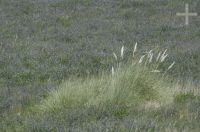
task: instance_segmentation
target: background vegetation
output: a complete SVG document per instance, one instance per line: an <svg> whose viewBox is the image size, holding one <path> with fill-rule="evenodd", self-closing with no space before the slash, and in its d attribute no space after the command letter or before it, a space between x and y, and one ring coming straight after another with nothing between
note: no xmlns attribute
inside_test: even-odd
<svg viewBox="0 0 200 132"><path fill-rule="evenodd" d="M174 14L178 12L184 12L184 7L185 3L189 3L190 11L200 13L200 4L198 0L102 0L8 0L0 0L0 130L3 131L135 131L199 131L200 114L199 113L200 102L199 98L200 60L200 21L199 16L190 18L190 26L184 26L184 17L178 17ZM117 77L110 77L111 68L115 63L113 56L113 51L118 54L122 45L125 45L125 64L130 59L135 42L138 42L138 54L141 55L146 51L150 50L159 51L167 48L170 56L166 61L162 68L169 66L172 61L176 61L176 65L168 73L167 77L163 79L155 86L155 82L160 79L159 74L149 74L147 69L141 73L138 80L134 74L138 69L136 68L130 69L128 64ZM99 88L110 90L114 97L108 100L109 91L99 92ZM95 102L89 101L90 105L83 106L89 99ZM132 84L133 78L137 79L136 84ZM120 94L113 92L115 88ZM51 100L55 100L55 106L53 105ZM68 96L68 90L73 94ZM111 85L112 80L114 80L114 84ZM97 95L103 97L95 98ZM131 91L130 96L126 95ZM66 100L67 97L72 100Z"/></svg>

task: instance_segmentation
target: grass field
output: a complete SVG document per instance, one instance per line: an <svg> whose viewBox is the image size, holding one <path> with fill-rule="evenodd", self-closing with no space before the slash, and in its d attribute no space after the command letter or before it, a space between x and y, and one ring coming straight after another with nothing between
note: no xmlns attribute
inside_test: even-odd
<svg viewBox="0 0 200 132"><path fill-rule="evenodd" d="M6 132L23 131L111 131L159 131L170 131L200 132L200 127L200 53L200 1L194 0L86 0L0 0L0 131ZM175 64L171 69L166 72L156 73L150 72L158 65L155 61L156 57L160 51L164 52L166 48L169 55L164 62L159 64L159 69L164 72L175 60ZM198 16L189 18L190 23L186 27L184 17L177 17L176 12L184 12L185 3L189 3L190 12L197 12ZM151 50L154 53L153 62L147 64L147 60L141 64L138 64L140 57ZM124 46L124 59L120 61L120 51L122 46ZM136 52L133 59L132 54L136 42L138 43ZM111 73L112 66L116 72L112 77ZM117 71L117 65L119 61L122 67ZM115 52L119 60L116 61L113 52ZM134 65L130 64L133 60Z"/></svg>

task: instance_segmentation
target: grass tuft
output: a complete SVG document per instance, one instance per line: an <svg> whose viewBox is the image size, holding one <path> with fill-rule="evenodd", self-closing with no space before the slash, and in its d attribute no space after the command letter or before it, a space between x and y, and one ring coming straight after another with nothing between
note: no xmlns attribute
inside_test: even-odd
<svg viewBox="0 0 200 132"><path fill-rule="evenodd" d="M171 90L167 84L164 80L159 74L156 75L149 72L149 70L142 66L130 66L132 67L127 66L116 73L114 77L107 74L94 78L80 79L72 79L65 82L61 85L59 89L51 92L49 97L42 102L41 105L37 106L41 111L46 112L56 111L62 109L74 109L84 107L96 106L109 103L115 105L124 105L128 107L142 106L143 103L147 101L155 101L161 103L166 103L172 101L172 95L170 92Z"/></svg>

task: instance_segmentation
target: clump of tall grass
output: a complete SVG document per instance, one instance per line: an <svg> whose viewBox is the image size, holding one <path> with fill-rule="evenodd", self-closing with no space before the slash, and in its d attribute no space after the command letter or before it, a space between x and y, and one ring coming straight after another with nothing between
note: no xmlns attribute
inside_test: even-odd
<svg viewBox="0 0 200 132"><path fill-rule="evenodd" d="M132 65L124 64L122 68L121 63L124 58L124 45L121 49L120 57L117 56L116 53L112 53L115 59L118 63L117 65L119 70L115 71L114 67L112 67L112 77L108 74L104 74L100 77L86 78L88 79L82 78L70 79L62 84L59 89L51 92L48 98L43 101L38 107L43 111L47 112L48 111L55 111L61 109L70 109L84 107L96 106L106 104L120 105L124 105L128 107L133 107L137 106L138 107L142 104L147 101L155 101L161 103L168 102L172 100L172 96L170 86L167 82L168 81L161 78L162 74L152 74L153 71L148 69L147 63L153 63L154 58L152 51L145 54L138 60L134 58L133 59ZM155 59L160 61L158 64L163 62L167 55L166 56L166 49L162 54L160 53L159 59ZM135 56L137 48L137 44L136 44L133 51L133 58ZM174 63L172 63L167 70L170 70ZM154 69L154 73L156 71L160 69Z"/></svg>
<svg viewBox="0 0 200 132"><path fill-rule="evenodd" d="M140 56L138 61L136 57L134 56L136 56L137 48L138 44L136 43L133 50L132 61L132 66L140 65L144 65L144 67L148 66L148 67L150 71L150 72L157 73L163 73L164 76L167 72L168 71L175 65L175 61L170 64L166 70L162 71L159 69L158 69L161 64L165 62L166 58L170 55L167 54L167 49L162 52L163 51L159 51L158 54L153 53L153 50L151 50L147 52L145 52L142 56L141 54L141 58ZM113 52L113 55L117 63L117 67L116 65L115 69L112 65L112 75L114 75L115 71L119 70L121 67L122 60L124 59L124 46L122 46L121 51L120 58L117 56L115 52Z"/></svg>

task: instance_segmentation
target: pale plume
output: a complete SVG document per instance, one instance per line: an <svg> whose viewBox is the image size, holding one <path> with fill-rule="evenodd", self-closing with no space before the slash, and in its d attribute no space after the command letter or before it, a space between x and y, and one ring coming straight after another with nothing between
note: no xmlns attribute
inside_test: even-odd
<svg viewBox="0 0 200 132"><path fill-rule="evenodd" d="M167 53L166 55L167 50L168 49L166 49L161 56L161 62L163 62L166 58L168 55Z"/></svg>
<svg viewBox="0 0 200 132"><path fill-rule="evenodd" d="M123 60L124 56L124 46L122 46L121 51L121 57Z"/></svg>
<svg viewBox="0 0 200 132"><path fill-rule="evenodd" d="M113 52L113 55L116 61L118 60L118 58L115 52Z"/></svg>
<svg viewBox="0 0 200 132"><path fill-rule="evenodd" d="M135 54L135 53L137 50L137 41L134 47L133 54L133 58Z"/></svg>
<svg viewBox="0 0 200 132"><path fill-rule="evenodd" d="M146 52L148 53L148 56L149 58L152 53L152 50L148 51L150 52Z"/></svg>
<svg viewBox="0 0 200 132"><path fill-rule="evenodd" d="M167 55L161 56L161 62L165 62L163 61L167 58L168 54L165 54Z"/></svg>
<svg viewBox="0 0 200 132"><path fill-rule="evenodd" d="M154 70L150 72L156 73L160 73L160 71L158 70Z"/></svg>
<svg viewBox="0 0 200 132"><path fill-rule="evenodd" d="M162 56L164 56L166 54L167 50L167 49L163 52Z"/></svg>
<svg viewBox="0 0 200 132"><path fill-rule="evenodd" d="M143 57L142 55L138 63L140 63L138 64L142 63L145 56L144 54Z"/></svg>
<svg viewBox="0 0 200 132"><path fill-rule="evenodd" d="M153 53L150 53L149 58L149 63L151 63L153 59Z"/></svg>
<svg viewBox="0 0 200 132"><path fill-rule="evenodd" d="M170 70L175 64L175 62L173 62L168 68L167 70Z"/></svg>
<svg viewBox="0 0 200 132"><path fill-rule="evenodd" d="M114 67L112 65L112 71L111 69L112 75L113 76L115 72L114 70Z"/></svg>
<svg viewBox="0 0 200 132"><path fill-rule="evenodd" d="M149 63L151 63L153 59L153 54L151 49L148 53L147 51L147 55L149 59Z"/></svg>
<svg viewBox="0 0 200 132"><path fill-rule="evenodd" d="M134 47L134 52L138 51L137 50L137 41Z"/></svg>
<svg viewBox="0 0 200 132"><path fill-rule="evenodd" d="M159 52L157 58L156 57L156 62L158 62L160 58L161 54L161 52Z"/></svg>

